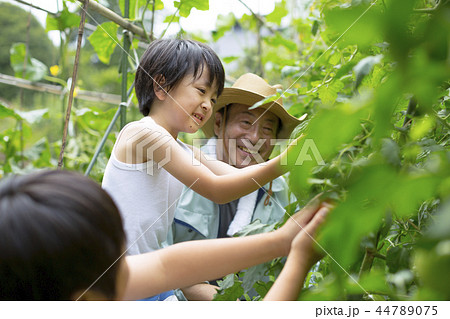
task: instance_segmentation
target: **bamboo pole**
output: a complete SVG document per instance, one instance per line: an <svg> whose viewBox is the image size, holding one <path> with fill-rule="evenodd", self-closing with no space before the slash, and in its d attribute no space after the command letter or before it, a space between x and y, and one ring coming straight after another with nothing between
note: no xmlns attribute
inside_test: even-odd
<svg viewBox="0 0 450 319"><path fill-rule="evenodd" d="M65 94L65 90L62 86L38 82L32 82L32 81L0 73L0 83L23 88L36 91L54 94L59 95ZM121 96L116 94L112 94L92 91L78 90L75 98L78 99L95 102L101 102L113 104L119 104L121 101Z"/></svg>
<svg viewBox="0 0 450 319"><path fill-rule="evenodd" d="M75 87L77 76L79 59L80 55L82 38L83 36L84 26L86 14L86 10L90 0L86 0L83 6L81 14L81 19L78 31L78 36L77 47L72 77L72 81L69 94L69 98L67 110L66 115L63 135L61 149L58 162L58 169L61 169L63 164L65 145L66 147L66 142L71 111L72 104Z"/></svg>
<svg viewBox="0 0 450 319"><path fill-rule="evenodd" d="M94 1L89 1L89 8L94 11L98 13L104 17L116 23L122 27L143 38L147 40L148 36L145 31L141 28L135 25L129 21L123 18L111 10ZM77 0L84 4L87 0Z"/></svg>

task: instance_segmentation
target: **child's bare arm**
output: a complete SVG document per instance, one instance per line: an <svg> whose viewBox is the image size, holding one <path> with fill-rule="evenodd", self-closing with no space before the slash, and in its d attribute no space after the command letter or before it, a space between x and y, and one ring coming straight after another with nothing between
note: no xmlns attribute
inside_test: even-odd
<svg viewBox="0 0 450 319"><path fill-rule="evenodd" d="M318 209L320 203L316 199L294 216L282 227L274 232L238 238L231 238L185 242L178 244L150 253L127 257L127 263L129 267L129 279L124 299L133 300L148 297L172 289L192 285L207 280L211 280L267 261L277 257L287 255L291 248L291 242L298 232L311 221Z"/></svg>
<svg viewBox="0 0 450 319"><path fill-rule="evenodd" d="M126 158L123 153L135 154L127 157L136 159L138 163L152 160L160 164L172 175L184 184L203 196L217 203L226 203L241 197L259 188L287 171L287 167L282 167L281 160L286 157L286 152L282 154L284 157L279 156L264 163L250 166L239 170L229 167L225 170L223 168L227 164L221 163L220 169L209 168L201 163L194 157L190 155L162 128L155 127L150 130L143 127L141 130L136 127L132 129L138 133L128 136L122 136L122 142L119 143L117 149L120 149L117 158ZM211 169L219 173L217 176Z"/></svg>

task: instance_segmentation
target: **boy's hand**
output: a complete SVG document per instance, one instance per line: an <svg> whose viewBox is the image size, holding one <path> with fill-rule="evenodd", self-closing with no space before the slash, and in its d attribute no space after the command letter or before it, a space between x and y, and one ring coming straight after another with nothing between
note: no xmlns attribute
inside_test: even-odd
<svg viewBox="0 0 450 319"><path fill-rule="evenodd" d="M285 247L284 255L286 256L289 252L291 248L291 243L298 233L302 231L305 226L310 222L319 210L321 206L320 197L323 194L319 194L307 203L308 204L295 214L291 216L281 228L276 231L282 238L282 242Z"/></svg>
<svg viewBox="0 0 450 319"><path fill-rule="evenodd" d="M301 254L302 260L308 270L311 267L319 260L323 257L323 252L319 252L315 247L315 236L319 227L324 223L326 216L332 208L332 206L326 203L322 203L318 211L305 227L303 227L303 231L299 232L292 242L291 247L290 253L296 253Z"/></svg>
<svg viewBox="0 0 450 319"><path fill-rule="evenodd" d="M279 168L281 172L281 174L284 174L288 172L290 168L296 161L300 153L301 149L300 144L300 140L304 138L305 136L304 134L300 134L300 136L299 136L290 142L286 149L278 156L280 156L279 161Z"/></svg>

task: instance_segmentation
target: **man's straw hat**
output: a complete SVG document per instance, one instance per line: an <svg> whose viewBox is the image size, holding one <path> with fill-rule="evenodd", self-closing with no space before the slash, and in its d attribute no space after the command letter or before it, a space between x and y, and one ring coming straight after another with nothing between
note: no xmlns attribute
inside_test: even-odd
<svg viewBox="0 0 450 319"><path fill-rule="evenodd" d="M218 99L213 109L212 115L209 120L205 123L202 129L205 135L208 137L214 136L214 126L215 118L214 114L225 106L232 103L237 103L251 106L267 97L277 93L277 88L281 88L281 85L270 86L263 78L251 73L247 73L238 78L231 88L224 88L222 95ZM266 109L278 117L281 121L281 128L276 137L280 139L288 139L292 131L300 122L300 120L289 114L283 106L282 98L280 98L275 101L272 101L258 107L261 108Z"/></svg>

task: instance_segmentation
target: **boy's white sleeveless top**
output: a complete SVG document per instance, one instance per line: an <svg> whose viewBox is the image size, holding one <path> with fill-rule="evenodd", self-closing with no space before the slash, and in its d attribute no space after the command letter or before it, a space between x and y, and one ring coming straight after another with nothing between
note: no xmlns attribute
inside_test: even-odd
<svg viewBox="0 0 450 319"><path fill-rule="evenodd" d="M129 164L118 161L113 150L105 170L102 186L114 200L121 213L127 238L127 254L132 255L149 252L162 248L162 244L166 239L174 217L175 209L184 185L176 179L163 168L158 168L157 164L152 161L136 164ZM149 117L145 117L144 121L150 126L158 125ZM191 150L181 141L176 140L188 153L192 154Z"/></svg>

